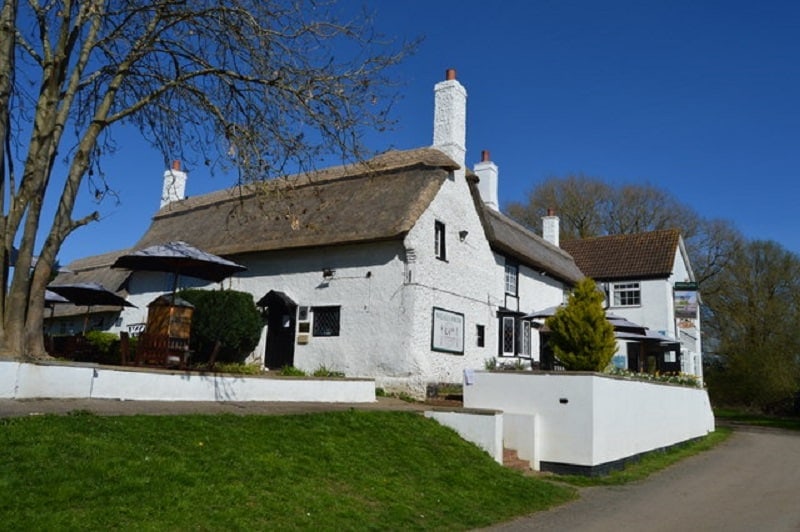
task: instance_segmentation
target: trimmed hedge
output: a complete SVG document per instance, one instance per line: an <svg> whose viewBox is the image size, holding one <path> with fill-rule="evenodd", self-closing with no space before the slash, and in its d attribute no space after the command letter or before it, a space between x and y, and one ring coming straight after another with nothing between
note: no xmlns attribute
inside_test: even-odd
<svg viewBox="0 0 800 532"><path fill-rule="evenodd" d="M203 363L208 361L217 340L222 343L216 361L231 363L242 363L258 343L263 325L262 319L251 294L229 290L215 291L190 289L181 291L177 296L191 303L195 308L192 320L190 347L194 352L192 362Z"/></svg>

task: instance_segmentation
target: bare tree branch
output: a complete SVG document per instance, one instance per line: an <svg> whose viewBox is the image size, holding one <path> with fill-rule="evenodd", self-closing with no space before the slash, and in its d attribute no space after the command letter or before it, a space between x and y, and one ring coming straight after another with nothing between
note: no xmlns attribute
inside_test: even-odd
<svg viewBox="0 0 800 532"><path fill-rule="evenodd" d="M237 170L241 180L257 180L280 175L284 170L300 171L313 168L323 155L335 154L349 163L365 155L360 140L365 130L390 127L389 111L394 97L389 72L414 46L386 42L372 31L370 19L362 14L340 21L335 2L295 0L91 0L5 1L0 19L0 57L13 60L0 62L0 104L9 113L0 128L5 169L20 162L21 172L18 184L10 173L3 172L3 215L4 257L14 242L20 248L12 281L1 288L0 353L13 354L41 351L41 319L38 309L47 279L63 242L73 231L97 218L96 212L74 218L75 201L86 177L113 149L113 133L118 125L131 125L162 152L163 157L217 164ZM44 242L37 245L36 236L40 231L42 207L47 197L57 208ZM53 181L57 154L66 159L68 171ZM40 258L32 269L34 254Z"/></svg>

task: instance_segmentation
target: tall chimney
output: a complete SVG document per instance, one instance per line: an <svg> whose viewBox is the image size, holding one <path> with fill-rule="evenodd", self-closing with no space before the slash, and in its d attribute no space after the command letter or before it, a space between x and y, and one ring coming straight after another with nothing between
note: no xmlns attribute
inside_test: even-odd
<svg viewBox="0 0 800 532"><path fill-rule="evenodd" d="M559 245L559 217L555 214L555 210L552 208L548 208L546 216L542 218L542 223L543 235L544 240L558 247Z"/></svg>
<svg viewBox="0 0 800 532"><path fill-rule="evenodd" d="M465 165L466 139L466 102L467 96L466 89L456 80L456 73L454 69L447 69L445 81L437 83L434 88L435 97L433 147L438 148L452 158L463 169Z"/></svg>
<svg viewBox="0 0 800 532"><path fill-rule="evenodd" d="M481 154L481 161L474 166L474 173L479 177L478 189L483 202L489 207L499 212L498 193L498 168L490 159L490 155L488 150L483 150Z"/></svg>
<svg viewBox="0 0 800 532"><path fill-rule="evenodd" d="M182 171L180 161L176 160L172 164L172 168L164 172L160 207L162 208L172 202L184 199L187 176L186 172Z"/></svg>

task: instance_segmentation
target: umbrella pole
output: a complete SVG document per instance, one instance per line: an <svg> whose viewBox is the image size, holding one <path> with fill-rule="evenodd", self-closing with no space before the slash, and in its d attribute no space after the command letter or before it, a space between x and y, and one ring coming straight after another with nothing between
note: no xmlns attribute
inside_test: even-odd
<svg viewBox="0 0 800 532"><path fill-rule="evenodd" d="M178 283L179 274L176 270L173 277L172 292L172 299L171 303L174 304L177 287Z"/></svg>

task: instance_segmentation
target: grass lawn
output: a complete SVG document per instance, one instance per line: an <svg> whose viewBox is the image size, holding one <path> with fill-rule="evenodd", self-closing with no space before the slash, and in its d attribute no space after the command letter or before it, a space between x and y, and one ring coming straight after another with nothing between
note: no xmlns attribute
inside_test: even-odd
<svg viewBox="0 0 800 532"><path fill-rule="evenodd" d="M800 430L800 418L794 417L788 417L770 416L757 413L753 413L732 409L714 409L715 418L737 424L742 424L784 429L793 430Z"/></svg>
<svg viewBox="0 0 800 532"><path fill-rule="evenodd" d="M575 489L532 478L499 466L489 456L434 421L412 413L351 411L297 416L163 416L103 417L87 414L0 419L0 528L7 530L266 530L270 529L363 530L463 530L484 526L559 504L576 496Z"/></svg>

